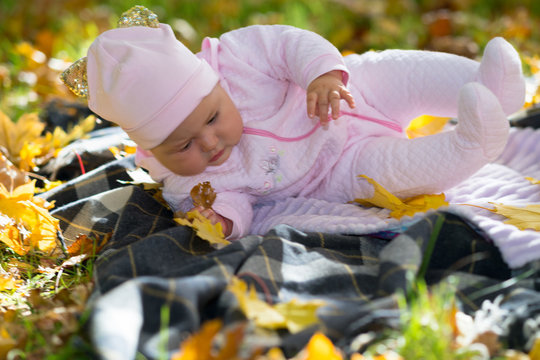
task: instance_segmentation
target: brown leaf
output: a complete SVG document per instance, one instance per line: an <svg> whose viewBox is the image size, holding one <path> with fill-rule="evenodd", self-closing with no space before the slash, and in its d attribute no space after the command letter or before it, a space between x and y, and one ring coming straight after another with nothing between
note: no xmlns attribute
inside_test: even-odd
<svg viewBox="0 0 540 360"><path fill-rule="evenodd" d="M98 239L88 237L87 235L82 235L77 236L76 240L67 248L67 251L70 256L82 255L84 254L89 255L93 255L98 253L106 244L110 238L111 234L109 233L102 238L98 243Z"/></svg>
<svg viewBox="0 0 540 360"><path fill-rule="evenodd" d="M0 183L4 185L7 189L12 190L28 181L26 173L20 170L11 163L4 155L0 153Z"/></svg>
<svg viewBox="0 0 540 360"><path fill-rule="evenodd" d="M204 181L206 182L200 183L193 187L190 193L193 203L195 207L200 206L207 208L211 208L216 198L216 194L209 181Z"/></svg>

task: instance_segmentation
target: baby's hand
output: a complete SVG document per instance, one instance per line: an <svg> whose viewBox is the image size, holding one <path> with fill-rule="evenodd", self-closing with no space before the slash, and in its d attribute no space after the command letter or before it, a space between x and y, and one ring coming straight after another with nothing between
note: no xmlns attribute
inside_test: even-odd
<svg viewBox="0 0 540 360"><path fill-rule="evenodd" d="M321 125L328 125L328 115L329 107L331 107L331 114L333 119L337 119L340 111L340 100L344 99L351 108L355 107L355 102L352 95L342 82L342 72L338 70L333 70L318 77L310 83L307 89L307 112L309 117L312 118L316 115L320 118Z"/></svg>
<svg viewBox="0 0 540 360"><path fill-rule="evenodd" d="M221 223L223 232L226 238L231 234L233 226L233 222L227 218L222 216L210 208L205 208L201 206L197 206L190 210L191 211L196 210L202 215L208 219L212 224Z"/></svg>

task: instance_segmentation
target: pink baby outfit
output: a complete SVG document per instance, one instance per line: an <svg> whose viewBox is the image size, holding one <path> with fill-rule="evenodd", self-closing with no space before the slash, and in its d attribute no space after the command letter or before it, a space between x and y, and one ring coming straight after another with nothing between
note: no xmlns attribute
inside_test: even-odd
<svg viewBox="0 0 540 360"><path fill-rule="evenodd" d="M153 178L164 185L163 195L173 209L186 211L193 207L188 193L198 182L209 181L218 193L213 209L234 222L231 238L237 238L249 233L254 205L293 196L315 197L323 200L347 202L355 198L372 196L372 186L356 177L361 174L368 175L399 196L439 192L462 181L499 154L504 146L508 129L497 99L480 85L460 92L466 83L482 80L482 68L478 62L454 55L421 51L392 50L342 57L336 48L317 34L287 26L252 26L226 33L218 39L206 38L197 56L207 61L219 75L220 81L241 114L245 129L241 140L225 163L216 167L209 167L201 174L187 177L176 175L160 164L148 151L138 150L137 163L148 170ZM486 103L485 109L495 109L489 115L498 120L499 135L487 136L495 139L494 150L486 152L479 137L456 133L411 140L406 139L403 130L414 117L424 114L447 116L478 117L476 105ZM356 100L356 107L350 110L343 100L341 106L344 114L325 129L320 128L312 131L319 119L309 119L306 112L306 88L316 77L333 70L342 70L343 80ZM518 98L506 106L506 113L518 110L524 100ZM484 128L477 125L473 133L482 133ZM458 111L459 101L468 102Z"/></svg>

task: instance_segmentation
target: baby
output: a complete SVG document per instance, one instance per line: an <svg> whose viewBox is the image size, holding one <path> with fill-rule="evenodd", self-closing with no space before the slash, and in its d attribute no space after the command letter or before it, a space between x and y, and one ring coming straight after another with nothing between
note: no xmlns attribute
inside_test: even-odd
<svg viewBox="0 0 540 360"><path fill-rule="evenodd" d="M189 193L198 182L209 181L218 194L212 209L197 209L214 223L220 222L229 240L249 234L254 206L258 203L292 197L311 197L339 203L372 196L373 187L356 176L361 174L369 176L399 197L441 192L461 182L500 154L506 144L509 128L507 116L521 108L524 101L525 85L519 56L512 46L500 37L488 42L481 62L446 53L410 50L390 50L343 57L335 47L317 34L288 26L252 26L225 33L219 38L204 38L201 51L195 55L176 39L171 28L139 8L121 18L126 27L107 31L97 38L88 50L85 89L90 109L102 117L119 124L138 145L136 160L157 181L163 183L163 195L174 211L193 209ZM458 118L458 124L454 129L422 138L407 139L403 130L412 119L423 114ZM81 87L80 75L72 85ZM142 17L151 18L140 26Z"/></svg>

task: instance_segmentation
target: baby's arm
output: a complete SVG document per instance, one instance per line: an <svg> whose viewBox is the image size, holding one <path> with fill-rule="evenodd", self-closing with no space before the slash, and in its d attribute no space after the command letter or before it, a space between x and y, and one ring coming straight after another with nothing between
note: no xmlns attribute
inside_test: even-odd
<svg viewBox="0 0 540 360"><path fill-rule="evenodd" d="M310 83L307 89L307 112L309 117L319 116L321 124L324 126L328 123L328 112L330 107L333 120L339 117L341 99L345 100L351 108L355 108L355 102L353 96L345 86L342 81L343 73L338 70L333 70L318 77Z"/></svg>
<svg viewBox="0 0 540 360"><path fill-rule="evenodd" d="M220 53L230 53L242 61L248 66L274 79L294 82L304 89L316 78L333 70L341 70L343 78L342 82L347 85L349 75L342 56L335 46L319 35L313 32L286 25L256 25L238 29L224 34L220 38Z"/></svg>

